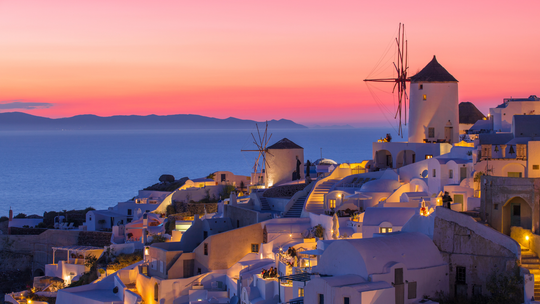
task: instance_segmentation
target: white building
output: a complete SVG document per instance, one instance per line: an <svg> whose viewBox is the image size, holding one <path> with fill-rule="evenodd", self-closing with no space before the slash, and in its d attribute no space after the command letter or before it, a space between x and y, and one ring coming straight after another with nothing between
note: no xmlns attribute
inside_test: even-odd
<svg viewBox="0 0 540 304"><path fill-rule="evenodd" d="M286 138L284 138L267 148L266 158L267 162L266 171L266 178L265 185L267 188L278 184L290 182L293 180L293 176L294 174L297 180L304 180L304 149L295 143Z"/></svg>
<svg viewBox="0 0 540 304"><path fill-rule="evenodd" d="M332 242L324 251L317 266L313 271L320 273L321 277L308 282L304 291L304 303L347 303L347 297L349 303L375 304L402 303L417 303L424 295L435 296L438 291L448 292L448 266L443 260L441 254L431 239L425 235L417 232L409 233L400 232L380 236L375 238L342 240ZM332 279L324 278L323 275L332 275Z"/></svg>
<svg viewBox="0 0 540 304"><path fill-rule="evenodd" d="M503 103L495 108L490 108L489 113L492 124L492 129L496 132L511 132L512 122L513 115L536 115L540 114L540 98L535 95L532 95L527 98L507 98L503 100Z"/></svg>

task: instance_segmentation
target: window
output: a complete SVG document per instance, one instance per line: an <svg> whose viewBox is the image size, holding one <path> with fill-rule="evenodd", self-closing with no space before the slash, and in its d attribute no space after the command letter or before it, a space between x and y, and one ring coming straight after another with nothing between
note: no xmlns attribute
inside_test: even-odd
<svg viewBox="0 0 540 304"><path fill-rule="evenodd" d="M304 288L299 288L298 291L298 297L304 297Z"/></svg>
<svg viewBox="0 0 540 304"><path fill-rule="evenodd" d="M128 223L132 222L132 218L127 218L127 223Z"/></svg>
<svg viewBox="0 0 540 304"><path fill-rule="evenodd" d="M237 228L241 227L240 226L240 222L241 221L237 220Z"/></svg>
<svg viewBox="0 0 540 304"><path fill-rule="evenodd" d="M433 169L433 173L432 176L435 177L436 177L436 169Z"/></svg>
<svg viewBox="0 0 540 304"><path fill-rule="evenodd" d="M519 204L515 205L512 205L512 215L515 216L520 216L521 212L520 214L521 205Z"/></svg>
<svg viewBox="0 0 540 304"><path fill-rule="evenodd" d="M522 177L522 172L508 172L508 177Z"/></svg>
<svg viewBox="0 0 540 304"><path fill-rule="evenodd" d="M204 243L204 255L208 255L208 243Z"/></svg>
<svg viewBox="0 0 540 304"><path fill-rule="evenodd" d="M423 90L423 84L419 84L419 90Z"/></svg>
<svg viewBox="0 0 540 304"><path fill-rule="evenodd" d="M208 236L208 231L203 231L203 239L206 239Z"/></svg>
<svg viewBox="0 0 540 304"><path fill-rule="evenodd" d="M318 294L318 298L319 298L318 304L324 304L324 294Z"/></svg>
<svg viewBox="0 0 540 304"><path fill-rule="evenodd" d="M435 136L434 127L429 127L428 130L428 138L434 138Z"/></svg>
<svg viewBox="0 0 540 304"><path fill-rule="evenodd" d="M130 216L132 215L132 209L127 209L127 215Z"/></svg>
<svg viewBox="0 0 540 304"><path fill-rule="evenodd" d="M413 299L417 297L417 282L409 282L408 285L408 299Z"/></svg>
<svg viewBox="0 0 540 304"><path fill-rule="evenodd" d="M425 159L429 159L433 158L433 155L425 155Z"/></svg>
<svg viewBox="0 0 540 304"><path fill-rule="evenodd" d="M532 168L534 170L539 170L540 169L540 165L533 165Z"/></svg>
<svg viewBox="0 0 540 304"><path fill-rule="evenodd" d="M329 208L336 208L336 200L334 199L330 199L329 202Z"/></svg>
<svg viewBox="0 0 540 304"><path fill-rule="evenodd" d="M461 283L466 284L466 267L456 266L456 283Z"/></svg>
<svg viewBox="0 0 540 304"><path fill-rule="evenodd" d="M500 204L494 204L494 210L498 210L498 205Z"/></svg>
<svg viewBox="0 0 540 304"><path fill-rule="evenodd" d="M226 180L226 174L221 174L221 182L225 182Z"/></svg>
<svg viewBox="0 0 540 304"><path fill-rule="evenodd" d="M343 302L345 304L350 304L350 300L349 297L344 297Z"/></svg>
<svg viewBox="0 0 540 304"><path fill-rule="evenodd" d="M427 96L425 93L423 96L423 100L427 100Z"/></svg>
<svg viewBox="0 0 540 304"><path fill-rule="evenodd" d="M159 287L157 283L155 283L154 288L154 301L158 301L159 297Z"/></svg>
<svg viewBox="0 0 540 304"><path fill-rule="evenodd" d="M391 233L392 231L392 227L380 227L379 229L379 233Z"/></svg>
<svg viewBox="0 0 540 304"><path fill-rule="evenodd" d="M259 244L251 244L251 252L254 252L255 253L259 252Z"/></svg>
<svg viewBox="0 0 540 304"><path fill-rule="evenodd" d="M449 178L452 179L453 179L453 171L451 168L449 171Z"/></svg>

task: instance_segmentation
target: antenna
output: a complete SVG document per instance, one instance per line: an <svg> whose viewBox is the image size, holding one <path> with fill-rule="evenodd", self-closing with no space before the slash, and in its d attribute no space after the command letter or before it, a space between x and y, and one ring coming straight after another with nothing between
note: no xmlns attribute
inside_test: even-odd
<svg viewBox="0 0 540 304"><path fill-rule="evenodd" d="M394 85L392 93L395 93L397 87L398 103L396 113L394 117L395 118L399 117L399 122L398 135L403 138L402 123L402 108L404 113L404 124L407 125L407 104L408 96L406 91L407 83L411 80L406 76L409 68L408 63L408 43L405 39L405 33L404 24L399 23L398 38L395 38L397 49L397 56L396 60L393 64L397 74L396 78L363 79L366 82L393 82Z"/></svg>
<svg viewBox="0 0 540 304"><path fill-rule="evenodd" d="M251 134L253 139L253 142L257 148L253 150L241 150L241 152L259 152L253 167L255 177L262 175L264 179L261 182L260 178L256 184L265 184L266 178L266 168L270 167L267 161L266 155L267 153L273 156L272 154L268 152L267 146L269 141L272 135L271 133L268 137L268 122L266 121L265 132L261 135L259 128L257 123L256 126L258 135L257 139L252 132Z"/></svg>

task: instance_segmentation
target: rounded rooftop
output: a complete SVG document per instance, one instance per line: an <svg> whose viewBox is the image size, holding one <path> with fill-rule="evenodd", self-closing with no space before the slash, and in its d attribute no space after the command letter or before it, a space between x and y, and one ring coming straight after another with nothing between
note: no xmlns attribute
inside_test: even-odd
<svg viewBox="0 0 540 304"><path fill-rule="evenodd" d="M379 179L371 181L370 181L363 184L360 190L362 192L392 192L400 187L401 185L397 180L387 179Z"/></svg>

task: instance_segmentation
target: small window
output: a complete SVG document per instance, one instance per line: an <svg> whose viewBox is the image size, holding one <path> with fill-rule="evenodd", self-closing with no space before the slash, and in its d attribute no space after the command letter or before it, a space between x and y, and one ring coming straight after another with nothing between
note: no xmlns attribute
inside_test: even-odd
<svg viewBox="0 0 540 304"><path fill-rule="evenodd" d="M453 171L451 168L449 171L449 178L452 179L453 179Z"/></svg>
<svg viewBox="0 0 540 304"><path fill-rule="evenodd" d="M329 208L336 208L336 200L334 199L330 199L329 202Z"/></svg>
<svg viewBox="0 0 540 304"><path fill-rule="evenodd" d="M318 298L319 298L318 304L324 304L324 294L318 294Z"/></svg>
<svg viewBox="0 0 540 304"><path fill-rule="evenodd" d="M419 90L423 90L423 84L419 84ZM425 95L424 94L424 96L425 96Z"/></svg>
<svg viewBox="0 0 540 304"><path fill-rule="evenodd" d="M299 288L298 291L298 297L304 297L304 288Z"/></svg>
<svg viewBox="0 0 540 304"><path fill-rule="evenodd" d="M540 169L540 165L533 165L532 168L534 170L539 170Z"/></svg>
<svg viewBox="0 0 540 304"><path fill-rule="evenodd" d="M408 299L415 299L417 296L417 282L409 282L408 285Z"/></svg>
<svg viewBox="0 0 540 304"><path fill-rule="evenodd" d="M423 100L427 100L427 96L425 93L423 96Z"/></svg>
<svg viewBox="0 0 540 304"><path fill-rule="evenodd" d="M221 174L221 182L225 182L226 180L226 174Z"/></svg>
<svg viewBox="0 0 540 304"><path fill-rule="evenodd" d="M132 209L127 209L127 215L130 216L132 215Z"/></svg>
<svg viewBox="0 0 540 304"><path fill-rule="evenodd" d="M430 138L434 138L435 136L434 127L429 127L428 130L428 137Z"/></svg>
<svg viewBox="0 0 540 304"><path fill-rule="evenodd" d="M461 266L456 266L456 283L459 283L466 284L466 268Z"/></svg>
<svg viewBox="0 0 540 304"><path fill-rule="evenodd" d="M241 221L237 220L237 228L241 227L240 226L240 222Z"/></svg>
<svg viewBox="0 0 540 304"><path fill-rule="evenodd" d="M159 287L157 283L155 283L154 288L154 301L158 301L159 299Z"/></svg>
<svg viewBox="0 0 540 304"><path fill-rule="evenodd" d="M204 243L204 255L208 255L208 243Z"/></svg>
<svg viewBox="0 0 540 304"><path fill-rule="evenodd" d="M198 268L198 274L202 274L202 272L201 268Z"/></svg>
<svg viewBox="0 0 540 304"><path fill-rule="evenodd" d="M435 177L436 177L436 169L433 169L433 173L432 176Z"/></svg>
<svg viewBox="0 0 540 304"><path fill-rule="evenodd" d="M425 155L425 159L429 159L433 158L433 155Z"/></svg>
<svg viewBox="0 0 540 304"><path fill-rule="evenodd" d="M343 302L345 304L350 304L350 300L349 297L344 297Z"/></svg>
<svg viewBox="0 0 540 304"><path fill-rule="evenodd" d="M251 252L257 253L258 251L259 253L259 244L252 244L251 247Z"/></svg>
<svg viewBox="0 0 540 304"><path fill-rule="evenodd" d="M494 204L494 210L498 210L498 205L500 204Z"/></svg>
<svg viewBox="0 0 540 304"><path fill-rule="evenodd" d="M392 231L392 227L380 227L379 229L379 233L391 233Z"/></svg>

